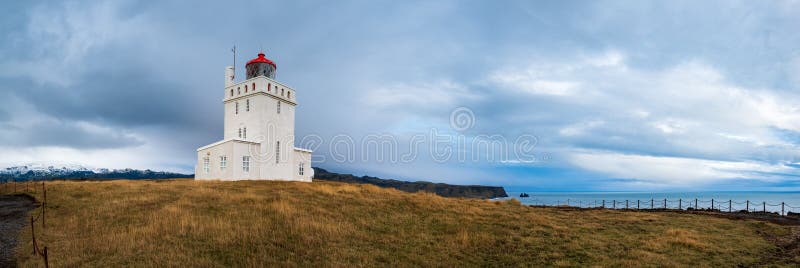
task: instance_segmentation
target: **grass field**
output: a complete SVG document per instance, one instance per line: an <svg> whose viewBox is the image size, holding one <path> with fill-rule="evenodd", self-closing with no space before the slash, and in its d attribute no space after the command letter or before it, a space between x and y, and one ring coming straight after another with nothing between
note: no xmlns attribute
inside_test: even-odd
<svg viewBox="0 0 800 268"><path fill-rule="evenodd" d="M445 198L425 193L412 194L373 186L323 182L310 183L254 181L230 182L204 182L189 180L162 181L48 182L46 230L37 225L37 239L49 248L51 267L95 266L100 267L138 266L250 266L263 267L286 266L532 266L648 266L671 267L702 266L713 267L748 266L760 264L782 265L770 259L779 249L769 239L789 234L788 227L753 220L735 220L692 214L524 207L517 202L497 202L482 200ZM31 255L30 227L19 233L18 262L22 267L41 267L42 259Z"/></svg>

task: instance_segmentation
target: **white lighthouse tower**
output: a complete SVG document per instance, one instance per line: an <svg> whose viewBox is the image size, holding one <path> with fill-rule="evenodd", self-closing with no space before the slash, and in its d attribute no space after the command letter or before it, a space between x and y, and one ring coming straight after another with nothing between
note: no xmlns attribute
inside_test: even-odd
<svg viewBox="0 0 800 268"><path fill-rule="evenodd" d="M294 147L295 110L297 105L295 90L275 80L277 65L265 57L265 53L259 53L257 58L250 60L246 65L246 80L236 83L234 77L234 66L229 66L225 68L224 109L224 133L223 140L197 149L198 158L195 173L195 179L202 180L278 180L311 181L313 177L313 170L310 165L311 151Z"/></svg>

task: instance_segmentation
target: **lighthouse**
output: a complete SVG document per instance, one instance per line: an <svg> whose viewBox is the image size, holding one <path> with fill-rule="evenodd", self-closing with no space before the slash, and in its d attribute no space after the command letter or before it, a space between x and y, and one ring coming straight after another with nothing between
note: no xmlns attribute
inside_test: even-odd
<svg viewBox="0 0 800 268"><path fill-rule="evenodd" d="M313 170L311 166L311 150L294 147L295 112L297 105L296 94L294 89L276 80L277 65L262 52L246 63L246 80L235 82L234 66L225 67L225 80L223 93L224 117L223 140L198 148L195 180L272 180L311 181L313 177Z"/></svg>

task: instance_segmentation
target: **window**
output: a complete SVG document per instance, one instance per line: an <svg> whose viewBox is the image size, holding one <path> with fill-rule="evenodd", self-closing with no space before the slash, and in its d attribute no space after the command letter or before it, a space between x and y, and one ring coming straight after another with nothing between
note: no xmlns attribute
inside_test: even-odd
<svg viewBox="0 0 800 268"><path fill-rule="evenodd" d="M277 102L277 113L280 114L281 110L281 102L279 99Z"/></svg>
<svg viewBox="0 0 800 268"><path fill-rule="evenodd" d="M256 88L256 87L255 83L252 83L252 88L255 92Z"/></svg>
<svg viewBox="0 0 800 268"><path fill-rule="evenodd" d="M232 88L230 91L231 98L233 95L234 97L234 92Z"/></svg>
<svg viewBox="0 0 800 268"><path fill-rule="evenodd" d="M288 91L287 94L287 98L291 99L291 91Z"/></svg>
<svg viewBox="0 0 800 268"><path fill-rule="evenodd" d="M235 114L238 114L239 106L238 102L235 102Z"/></svg>
<svg viewBox="0 0 800 268"><path fill-rule="evenodd" d="M208 157L204 157L206 158L203 158L203 170L205 174L207 174L209 173L210 159Z"/></svg>
<svg viewBox="0 0 800 268"><path fill-rule="evenodd" d="M226 169L227 165L227 156L220 156L220 170L223 171Z"/></svg>
<svg viewBox="0 0 800 268"><path fill-rule="evenodd" d="M249 92L248 91L248 85L245 85L245 93Z"/></svg>
<svg viewBox="0 0 800 268"><path fill-rule="evenodd" d="M238 137L241 138L242 138L242 130L240 127L238 130Z"/></svg>
<svg viewBox="0 0 800 268"><path fill-rule="evenodd" d="M268 92L271 91L271 83L268 83Z"/></svg>
<svg viewBox="0 0 800 268"><path fill-rule="evenodd" d="M284 94L284 90L282 87L281 92L281 96L285 95Z"/></svg>
<svg viewBox="0 0 800 268"><path fill-rule="evenodd" d="M304 175L304 163L299 163L299 175L302 175L300 176Z"/></svg>
<svg viewBox="0 0 800 268"><path fill-rule="evenodd" d="M239 87L237 87L237 94L241 94L241 88Z"/></svg>
<svg viewBox="0 0 800 268"><path fill-rule="evenodd" d="M249 172L250 162L250 156L243 156L242 159L242 168L243 172Z"/></svg>
<svg viewBox="0 0 800 268"><path fill-rule="evenodd" d="M246 111L250 112L248 111L250 111L250 103L248 98L246 101Z"/></svg>
<svg viewBox="0 0 800 268"><path fill-rule="evenodd" d="M276 164L278 164L280 159L280 141L277 141L276 144L276 152L275 154Z"/></svg>
<svg viewBox="0 0 800 268"><path fill-rule="evenodd" d="M243 131L242 138L246 139L247 137L246 133L247 134L246 130L247 130L245 126L243 129Z"/></svg>

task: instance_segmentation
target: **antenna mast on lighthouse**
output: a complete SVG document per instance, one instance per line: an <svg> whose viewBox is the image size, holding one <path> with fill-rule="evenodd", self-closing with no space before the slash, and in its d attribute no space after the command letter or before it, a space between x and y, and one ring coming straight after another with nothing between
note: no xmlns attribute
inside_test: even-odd
<svg viewBox="0 0 800 268"><path fill-rule="evenodd" d="M233 70L234 70L232 78L235 79L235 69L236 63L235 65L236 53L236 46L234 45L231 51L233 52Z"/></svg>

